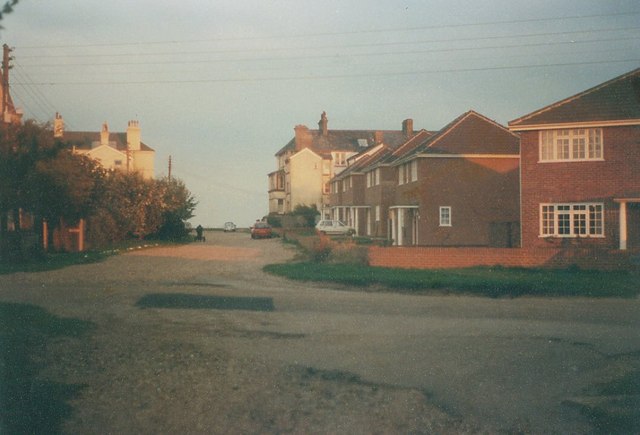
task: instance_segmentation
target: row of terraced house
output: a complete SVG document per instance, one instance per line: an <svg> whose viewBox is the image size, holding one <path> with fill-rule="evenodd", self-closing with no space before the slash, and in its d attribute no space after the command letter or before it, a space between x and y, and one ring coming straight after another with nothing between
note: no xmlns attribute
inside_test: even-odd
<svg viewBox="0 0 640 435"><path fill-rule="evenodd" d="M359 235L384 239L396 247L466 248L519 249L517 255L526 256L534 252L587 251L591 254L640 252L640 68L514 120L504 126L475 111L467 111L438 131L413 130L413 120L405 120L398 131L329 130L326 114L322 115L317 131L297 125L294 138L277 153L278 169L269 175L270 213L287 213L299 204L316 205L325 218L339 219L355 228ZM490 258L493 251L474 250ZM392 251L399 258L399 250Z"/></svg>

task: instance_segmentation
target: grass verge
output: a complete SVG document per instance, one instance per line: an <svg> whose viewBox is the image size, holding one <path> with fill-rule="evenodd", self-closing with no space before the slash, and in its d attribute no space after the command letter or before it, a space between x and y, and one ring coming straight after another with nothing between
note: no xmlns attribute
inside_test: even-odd
<svg viewBox="0 0 640 435"><path fill-rule="evenodd" d="M576 269L552 270L509 268L489 268L482 267L462 269L434 270L393 269L367 266L355 264L340 264L305 262L267 265L264 270L269 273L295 280L327 282L363 287L380 286L386 289L423 294L431 292L472 294L491 297L548 296L619 297L628 298L640 295L640 274L636 272L621 272L589 271Z"/></svg>
<svg viewBox="0 0 640 435"><path fill-rule="evenodd" d="M83 264L89 264L102 261L111 256L128 251L147 248L160 245L169 245L182 244L175 242L165 242L130 240L118 244L103 250L93 250L81 252L67 253L48 253L27 261L13 262L0 262L0 275L9 274L19 272L40 272L59 269L74 265Z"/></svg>

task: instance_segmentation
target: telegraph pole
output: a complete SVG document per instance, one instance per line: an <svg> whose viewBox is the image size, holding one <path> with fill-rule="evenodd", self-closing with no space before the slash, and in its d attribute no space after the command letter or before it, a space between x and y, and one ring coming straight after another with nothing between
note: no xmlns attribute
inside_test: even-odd
<svg viewBox="0 0 640 435"><path fill-rule="evenodd" d="M5 115L7 111L9 102L9 69L11 68L10 63L11 58L10 56L11 50L7 44L4 44L3 47L2 70L2 117L3 123L5 120Z"/></svg>
<svg viewBox="0 0 640 435"><path fill-rule="evenodd" d="M171 180L172 172L172 156L170 155L168 159L168 179Z"/></svg>

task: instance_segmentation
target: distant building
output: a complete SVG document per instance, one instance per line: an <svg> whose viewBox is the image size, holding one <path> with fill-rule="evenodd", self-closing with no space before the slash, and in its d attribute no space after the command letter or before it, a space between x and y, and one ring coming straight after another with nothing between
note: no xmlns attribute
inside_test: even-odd
<svg viewBox="0 0 640 435"><path fill-rule="evenodd" d="M326 218L330 213L330 180L346 168L348 159L369 146L382 142L395 144L404 142L413 132L411 119L404 122L402 131L351 130L329 130L327 115L323 112L316 131L304 125L298 125L294 128L295 136L282 148L276 154L277 170L269 174L269 214L282 214L292 212L297 205L316 206Z"/></svg>
<svg viewBox="0 0 640 435"><path fill-rule="evenodd" d="M85 155L99 162L106 170L137 171L146 179L154 178L154 169L155 151L141 141L141 135L138 121L129 121L126 132L110 132L107 123L104 123L100 132L65 131L63 118L57 113L54 122L54 135L58 138L72 147L74 152Z"/></svg>

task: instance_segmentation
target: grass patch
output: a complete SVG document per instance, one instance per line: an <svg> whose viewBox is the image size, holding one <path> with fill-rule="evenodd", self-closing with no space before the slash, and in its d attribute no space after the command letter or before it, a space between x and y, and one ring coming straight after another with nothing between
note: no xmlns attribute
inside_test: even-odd
<svg viewBox="0 0 640 435"><path fill-rule="evenodd" d="M28 261L13 263L0 263L0 275L5 274L9 274L19 272L38 272L59 269L78 264L88 264L98 262L103 260L117 252L112 250L103 252L91 251L72 253L66 253L46 254L43 258L39 258Z"/></svg>
<svg viewBox="0 0 640 435"><path fill-rule="evenodd" d="M47 366L47 347L50 342L65 337L79 338L93 329L94 325L83 320L57 317L34 305L11 303L0 303L0 369L0 433L15 434L48 433L53 434L60 433L61 424L71 413L72 409L68 402L80 392L82 385L52 382L39 376L40 371Z"/></svg>
<svg viewBox="0 0 640 435"><path fill-rule="evenodd" d="M415 293L444 292L453 292L491 297L548 296L624 297L629 298L640 294L640 274L632 272L619 272L587 271L573 268L564 270L551 270L508 268L492 268L484 267L461 269L433 270L396 269L375 267L352 264L340 264L306 262L268 265L263 269L267 272L294 280L328 282L360 287L379 286L389 289Z"/></svg>
<svg viewBox="0 0 640 435"><path fill-rule="evenodd" d="M40 272L61 269L69 266L94 263L102 261L111 256L125 252L159 246L183 245L193 241L193 237L184 242L164 241L152 241L129 240L118 243L100 250L90 250L81 252L67 253L48 253L37 256L27 261L9 262L0 262L0 275L9 274L19 272Z"/></svg>

